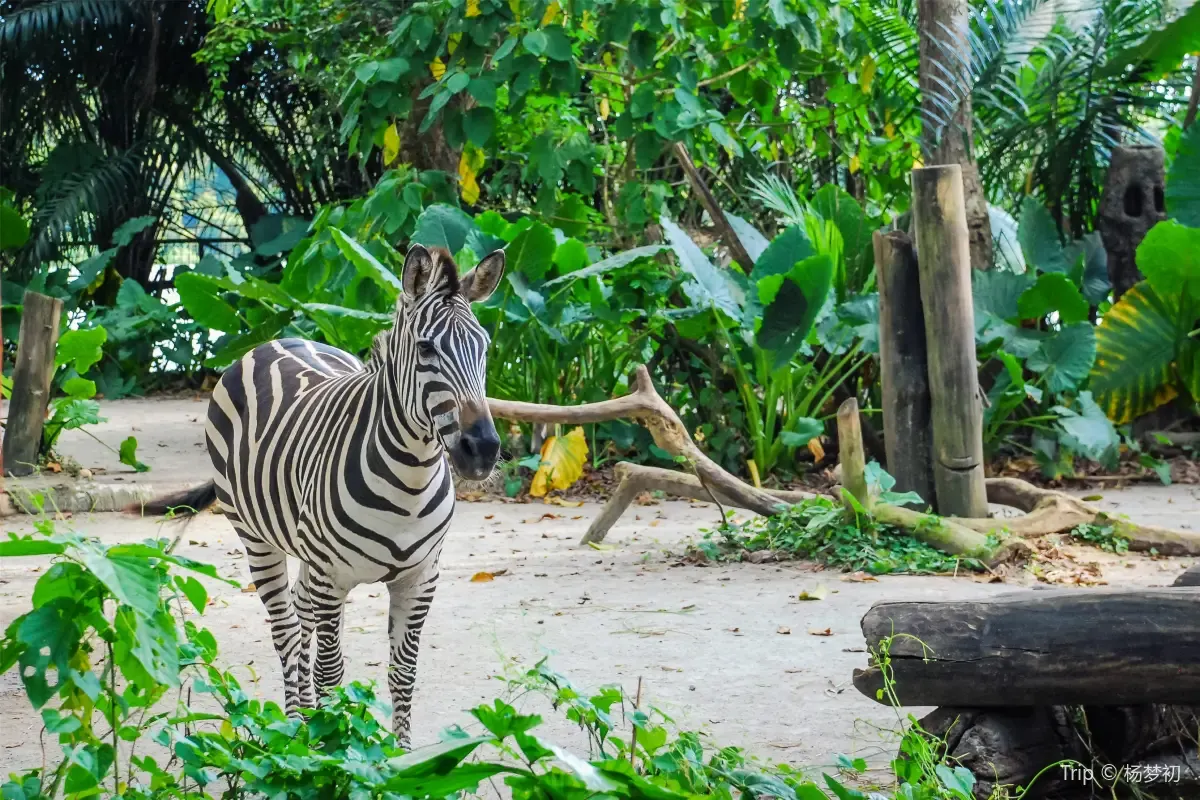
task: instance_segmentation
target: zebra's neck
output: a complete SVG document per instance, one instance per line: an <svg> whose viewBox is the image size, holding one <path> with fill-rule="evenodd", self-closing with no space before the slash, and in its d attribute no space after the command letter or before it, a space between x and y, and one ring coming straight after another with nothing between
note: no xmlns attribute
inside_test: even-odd
<svg viewBox="0 0 1200 800"><path fill-rule="evenodd" d="M427 425L420 419L415 370L403 370L389 357L381 368L373 373L374 384L372 394L375 400L376 410L373 428L366 442L368 458L373 462L386 465L393 474L402 475L411 486L422 472L433 473L440 469L444 458L443 446Z"/></svg>

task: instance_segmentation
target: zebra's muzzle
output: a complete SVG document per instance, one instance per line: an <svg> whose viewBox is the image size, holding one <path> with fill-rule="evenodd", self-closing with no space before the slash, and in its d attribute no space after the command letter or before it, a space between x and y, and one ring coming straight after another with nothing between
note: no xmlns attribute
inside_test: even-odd
<svg viewBox="0 0 1200 800"><path fill-rule="evenodd" d="M481 417L462 430L455 445L448 451L456 473L469 480L483 480L490 475L498 459L500 450L500 438L490 417Z"/></svg>

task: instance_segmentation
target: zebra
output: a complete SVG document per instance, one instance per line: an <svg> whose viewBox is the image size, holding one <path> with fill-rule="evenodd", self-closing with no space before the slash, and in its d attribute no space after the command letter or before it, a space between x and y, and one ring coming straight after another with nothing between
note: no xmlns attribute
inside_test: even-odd
<svg viewBox="0 0 1200 800"><path fill-rule="evenodd" d="M406 254L392 328L377 335L365 365L351 354L327 345L291 337L257 346L224 372L209 403L205 436L215 478L185 492L156 499L135 510L160 516L173 510L186 516L218 503L242 541L253 586L268 611L273 641L283 669L286 711L292 716L315 705L317 694L343 682L344 665L341 640L345 597L358 584L383 582L389 591L389 687L393 706L392 730L402 748L410 748L410 718L420 634L434 596L440 551L455 509L453 474L479 481L493 473L501 445L485 396L486 353L491 340L470 309L493 293L505 270L504 251L492 252L461 278L449 250L413 244ZM286 555L299 561L298 577L289 589ZM316 636L315 663L311 641Z"/></svg>

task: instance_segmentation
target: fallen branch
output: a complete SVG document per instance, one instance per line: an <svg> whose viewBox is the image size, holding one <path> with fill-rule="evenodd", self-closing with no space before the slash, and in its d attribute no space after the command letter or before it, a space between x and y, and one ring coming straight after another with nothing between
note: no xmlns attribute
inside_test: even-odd
<svg viewBox="0 0 1200 800"><path fill-rule="evenodd" d="M1010 506L1025 512L1024 516L1009 518L981 519L956 519L958 523L984 534L1005 532L1023 538L1034 538L1059 533L1066 533L1084 524L1112 526L1118 534L1128 539L1130 549L1136 551L1154 550L1165 555L1200 555L1200 534L1196 533L1140 524L1114 517L1063 492L1041 488L1017 478L993 478L986 480L988 503Z"/></svg>

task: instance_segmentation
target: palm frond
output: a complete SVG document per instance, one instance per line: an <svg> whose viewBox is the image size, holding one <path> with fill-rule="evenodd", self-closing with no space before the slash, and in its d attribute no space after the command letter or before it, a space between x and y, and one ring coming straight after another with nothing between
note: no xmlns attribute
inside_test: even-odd
<svg viewBox="0 0 1200 800"><path fill-rule="evenodd" d="M764 178L749 178L751 186L748 193L764 206L779 214L785 225L805 225L808 216L806 205L797 196L794 189L775 174L769 174Z"/></svg>
<svg viewBox="0 0 1200 800"><path fill-rule="evenodd" d="M100 27L113 27L122 23L126 19L129 9L125 0L48 0L3 14L0 18L0 45L12 46L38 40L62 36L68 27L90 24Z"/></svg>

